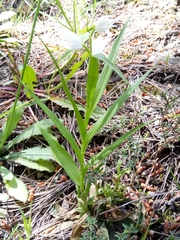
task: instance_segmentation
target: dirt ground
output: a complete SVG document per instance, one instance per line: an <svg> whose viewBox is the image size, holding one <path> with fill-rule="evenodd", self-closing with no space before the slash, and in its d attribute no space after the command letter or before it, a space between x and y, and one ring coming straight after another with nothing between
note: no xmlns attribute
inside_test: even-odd
<svg viewBox="0 0 180 240"><path fill-rule="evenodd" d="M157 120L141 129L105 160L105 172L101 179L105 183L113 183L112 178L116 172L116 164L118 160L122 161L122 169L130 169L122 177L121 182L125 187L124 201L118 205L95 214L99 222L105 224L112 223L114 231L122 233L123 229L122 225L127 220L121 215L129 216L131 213L131 221L134 223L140 210L144 220L143 230L134 234L132 239L141 239L144 230L150 223L149 231L145 239L180 239L180 168L179 164L180 156L180 2L174 0L154 1L150 0L128 1L106 1L97 8L96 16L109 15L118 19L116 27L111 30L109 43L105 50L107 55L114 40L125 23L129 18L129 24L120 47L117 61L117 65L131 84L151 68L156 65L150 74L104 129L94 137L87 152L87 159L94 153L107 146L128 130L142 123L155 119ZM32 240L48 239L78 239L75 235L81 230L75 230L80 223L78 219L79 215L75 214L72 209L76 206L75 186L71 180L62 181L62 176L66 175L62 169L52 174L39 172L11 165L7 161L7 166L26 183L29 189L33 189L32 214ZM42 14L38 20L28 63L35 69L39 81L36 92L39 97L46 97L47 93L44 87L51 79L52 87L58 83L58 76L53 77L54 67L51 59L43 47L39 37L48 45L57 59L62 53L60 43L62 28L58 21L64 21L58 13L57 6L52 3L42 9L48 16ZM14 100L17 86L13 81L12 75L9 69L7 51L3 51L0 60L0 109L1 113L5 112ZM20 205L27 216L30 212L30 203L22 204L11 199L6 202L0 202L0 206L8 212L7 218L0 220L0 239L4 240L8 238L13 227L19 223L19 228L23 229L22 218L17 206ZM22 57L26 54L33 18L33 14L22 22L15 22L14 27L9 33L19 40L22 45L10 50L17 65L22 64ZM123 91L124 85L119 76L113 73L104 95L98 106L106 110ZM69 82L70 89L75 93L74 97L83 100L83 87L86 80L86 69L82 68L77 74L76 78L72 78ZM70 127L72 123L71 115L67 109L52 103L47 103L66 123ZM25 110L25 115L17 129L16 135L25 128L27 120L31 124L36 121L31 113ZM32 111L40 121L45 117L41 110L36 105ZM39 144L42 139L36 142L34 138L23 144L24 148ZM25 3L21 8L18 2L14 1L14 7L17 12L23 8L23 12L28 9ZM69 14L69 18L72 18L72 6L65 1L64 5ZM65 97L62 89L51 92L52 96ZM12 6L12 2L4 1L4 7ZM67 142L63 139L63 145L68 148ZM5 191L1 183L1 192ZM142 204L141 212L138 203ZM19 239L18 236L8 239ZM1 119L1 127L5 119ZM77 132L76 127L72 131ZM112 208L115 214L113 218ZM174 238L170 238L171 233Z"/></svg>

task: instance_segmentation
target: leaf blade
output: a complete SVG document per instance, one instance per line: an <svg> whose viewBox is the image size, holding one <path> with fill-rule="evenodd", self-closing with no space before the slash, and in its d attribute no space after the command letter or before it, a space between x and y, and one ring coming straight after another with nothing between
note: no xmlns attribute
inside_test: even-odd
<svg viewBox="0 0 180 240"><path fill-rule="evenodd" d="M27 201L28 196L28 192L26 186L21 180L17 178L8 170L2 166L0 166L0 170L2 178L9 195L20 201L25 202Z"/></svg>
<svg viewBox="0 0 180 240"><path fill-rule="evenodd" d="M80 171L75 163L73 159L63 147L56 141L55 141L53 137L43 129L40 128L40 125L39 127L44 137L48 143L51 149L56 161L62 166L68 175L76 184L80 186L81 184L81 175Z"/></svg>
<svg viewBox="0 0 180 240"><path fill-rule="evenodd" d="M148 71L140 78L125 91L111 106L106 112L90 129L87 133L86 136L85 143L86 143L85 147L87 147L87 146L95 134L100 131L102 127L106 125L112 118L119 109L122 106L132 93L139 85L149 74L152 70L151 68L149 71Z"/></svg>
<svg viewBox="0 0 180 240"><path fill-rule="evenodd" d="M37 85L37 81L38 83L36 76L36 74L34 70L30 65L26 65L24 73L22 80L28 87L31 91L34 91L34 89ZM26 93L27 98L31 98L31 96L29 92L27 90ZM21 73L22 75L22 71L20 71Z"/></svg>
<svg viewBox="0 0 180 240"><path fill-rule="evenodd" d="M138 130L146 125L146 123L142 123L144 124L140 124L126 133L115 141L110 145L107 147L103 149L103 150L93 157L95 159L99 161L103 160L104 159L111 153L119 146L128 138L134 133Z"/></svg>
<svg viewBox="0 0 180 240"><path fill-rule="evenodd" d="M94 57L90 57L90 59L88 73L86 87L86 101L87 107L85 117L85 122L86 128L89 121L91 115L96 105L95 106L92 100L93 99L96 88L96 86L98 81L99 73L99 68L98 59Z"/></svg>
<svg viewBox="0 0 180 240"><path fill-rule="evenodd" d="M10 113L7 119L5 124L2 129L1 139L0 144L0 149L1 149L7 139L11 134L12 132L16 127L18 123L22 116L23 112L23 107L20 107L24 105L19 101L18 100L15 110ZM13 106L10 108L13 109Z"/></svg>
<svg viewBox="0 0 180 240"><path fill-rule="evenodd" d="M38 171L46 171L51 173L55 171L55 167L53 166L52 162L48 161L49 160L42 159L40 158L35 161L31 160L32 159L17 157L19 158L12 158L8 159L8 161L20 164L27 167L31 169L34 169Z"/></svg>
<svg viewBox="0 0 180 240"><path fill-rule="evenodd" d="M94 97L92 101L93 101L94 105L97 105L100 100L100 99L103 94L105 87L106 87L112 73L113 69L107 64L106 63L100 75L99 80L97 84L97 87L95 92ZM128 24L128 21L127 21L121 31L119 35L115 41L111 50L109 54L108 59L112 62L110 63L115 64L119 50L120 45L126 29Z"/></svg>
<svg viewBox="0 0 180 240"><path fill-rule="evenodd" d="M73 111L74 110L70 101L68 100L70 99L65 99L57 97L53 98L50 99L50 100L55 103L62 107L62 108L66 108L70 111ZM96 106L93 112L90 117L92 119L96 121L97 120L107 111L105 109L98 106ZM86 106L78 104L77 102L76 105L79 111L81 111L85 113L87 110Z"/></svg>
<svg viewBox="0 0 180 240"><path fill-rule="evenodd" d="M31 125L20 134L7 143L8 144L4 146L4 151L8 150L9 149L16 144L17 144L23 141L28 139L33 136L41 135L41 132L38 127L38 123L33 123L35 124ZM53 124L53 121L50 119L44 119L38 122L41 124L41 128L42 128L48 131ZM61 121L63 120L58 120Z"/></svg>

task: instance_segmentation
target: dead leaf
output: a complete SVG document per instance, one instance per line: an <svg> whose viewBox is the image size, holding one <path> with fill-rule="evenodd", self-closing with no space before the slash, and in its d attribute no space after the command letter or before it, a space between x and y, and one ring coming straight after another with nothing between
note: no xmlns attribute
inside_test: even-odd
<svg viewBox="0 0 180 240"><path fill-rule="evenodd" d="M71 240L79 240L80 237L82 233L83 228L83 224L88 216L89 215L85 214L77 221L72 230Z"/></svg>

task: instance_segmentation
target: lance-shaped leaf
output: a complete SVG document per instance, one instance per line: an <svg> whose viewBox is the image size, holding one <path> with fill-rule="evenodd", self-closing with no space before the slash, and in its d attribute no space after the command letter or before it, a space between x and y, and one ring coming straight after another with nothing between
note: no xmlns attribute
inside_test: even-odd
<svg viewBox="0 0 180 240"><path fill-rule="evenodd" d="M60 122L58 118L43 102L30 90L29 91L31 95L34 99L35 101L44 111L53 122L58 129L59 131L67 140L68 141L75 152L79 160L80 158L81 160L81 153L79 148L75 140L69 130ZM28 88L22 81L23 86L28 89Z"/></svg>
<svg viewBox="0 0 180 240"><path fill-rule="evenodd" d="M9 149L16 144L20 143L20 142L30 138L30 137L38 135L41 135L41 131L39 130L38 125L39 123L41 126L41 128L46 129L44 130L49 131L50 127L54 124L52 120L50 119L44 119L36 123L35 123L31 125L20 134L18 135L10 141L8 141L7 145L4 146L3 150L5 151ZM61 122L64 121L60 119L59 121Z"/></svg>
<svg viewBox="0 0 180 240"><path fill-rule="evenodd" d="M111 76L113 69L110 65L106 63L99 77L99 78L96 89L93 99L94 106L96 106L100 100ZM126 23L122 29L119 35L114 43L112 48L109 54L108 58L112 64L115 64L115 62L117 58L119 50L120 45L122 41L123 35L124 37L125 30L127 26L128 22L126 22Z"/></svg>
<svg viewBox="0 0 180 240"><path fill-rule="evenodd" d="M1 149L7 139L11 134L14 129L16 128L17 124L21 118L23 113L23 107L22 103L18 101L16 106L15 110L10 113L7 119L5 124L2 129L2 132L0 142L0 149ZM13 110L14 106L13 107L12 105L11 110Z"/></svg>
<svg viewBox="0 0 180 240"><path fill-rule="evenodd" d="M50 159L54 159L50 148L49 147L45 148L35 147L34 148L26 149L19 152L14 152L2 157L1 160L1 161L6 160L16 163L20 164L29 168L34 169L41 171L43 171L54 172L55 168L50 160Z"/></svg>
<svg viewBox="0 0 180 240"><path fill-rule="evenodd" d="M22 81L28 86L31 91L34 91L34 87L35 88L37 84L36 83L38 82L36 76L36 74L34 70L31 66L27 65L26 64L24 75ZM27 97L30 98L31 98L31 97L30 93L26 92ZM20 72L22 72L21 70Z"/></svg>
<svg viewBox="0 0 180 240"><path fill-rule="evenodd" d="M125 141L129 137L133 134L138 130L146 125L147 124L141 124L136 127L132 129L126 133L110 145L109 146L105 148L95 156L93 156L94 161L94 165L95 164L99 161L103 160L110 154ZM92 159L88 160L91 161L91 160Z"/></svg>
<svg viewBox="0 0 180 240"><path fill-rule="evenodd" d="M82 65L87 58L89 57L89 53L88 52L84 52L81 56L80 59L81 57L80 61L74 63L74 64L70 69L70 71L66 77L65 76L65 81L68 81L71 77L75 76L74 75Z"/></svg>
<svg viewBox="0 0 180 240"><path fill-rule="evenodd" d="M90 106L92 105L94 106L92 99L93 99L96 88L97 82L98 82L99 70L98 59L94 57L91 57L90 60L89 64L89 68L88 73L86 86L87 92L86 100L87 108L85 118L85 125L87 126L88 123L93 110L95 109Z"/></svg>
<svg viewBox="0 0 180 240"><path fill-rule="evenodd" d="M113 70L121 77L119 78L123 78L121 79L128 84L129 84L129 83L125 76L124 75L115 64L114 64L107 58L106 57L103 53L99 53L95 55L95 57L104 62Z"/></svg>
<svg viewBox="0 0 180 240"><path fill-rule="evenodd" d="M54 156L54 157L58 164L60 164L64 169L68 175L71 179L73 181L78 185L80 186L81 184L81 173L79 169L73 159L65 149L55 140L52 136L39 126L40 130L41 130L42 134L48 143Z"/></svg>
<svg viewBox="0 0 180 240"><path fill-rule="evenodd" d="M34 161L30 160L32 159L17 157L19 158L11 158L7 160L15 163L20 164L27 167L31 169L34 169L38 171L44 171L53 172L55 171L55 167L53 166L52 162L50 162L44 159L39 158L38 160Z"/></svg>
<svg viewBox="0 0 180 240"><path fill-rule="evenodd" d="M70 101L72 105L75 112L76 117L81 137L83 139L86 133L86 128L84 122L80 113L73 98L66 82L62 73L61 69L60 69L58 64L48 47L45 45L43 41L42 42L47 50L53 61L56 67L57 68L61 78L62 83L64 90ZM34 100L35 98L32 93L30 94L33 96ZM81 155L80 157L77 158L80 159L81 159ZM44 110L44 107L43 108ZM72 147L72 144L71 145Z"/></svg>
<svg viewBox="0 0 180 240"><path fill-rule="evenodd" d="M69 111L73 111L74 110L72 105L70 101L69 100L69 99L62 98L56 97L55 98L51 98L50 100L63 108L67 108ZM90 118L96 121L97 120L107 111L105 109L98 106L96 106ZM79 111L83 112L85 113L87 108L86 107L86 106L78 104L77 102L76 105Z"/></svg>

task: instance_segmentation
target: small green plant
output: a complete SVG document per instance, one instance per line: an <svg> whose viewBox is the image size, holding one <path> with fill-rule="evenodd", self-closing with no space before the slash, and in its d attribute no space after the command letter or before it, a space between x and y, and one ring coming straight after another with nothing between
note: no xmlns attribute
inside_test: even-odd
<svg viewBox="0 0 180 240"><path fill-rule="evenodd" d="M124 229L125 230L121 233L117 233L116 235L116 239L119 240L125 240L129 239L130 240L134 239L134 234L137 234L139 231L135 225L136 224L130 223L129 225L123 224L122 225Z"/></svg>
<svg viewBox="0 0 180 240"><path fill-rule="evenodd" d="M99 188L98 189L98 196L103 196L107 204L110 206L116 205L116 204L124 199L124 194L125 188L121 183L121 178L124 174L128 172L128 170L121 170L121 161L118 161L117 164L117 174L114 174L112 181L112 183L105 183L103 187Z"/></svg>
<svg viewBox="0 0 180 240"><path fill-rule="evenodd" d="M91 239L96 240L97 238L97 237L96 233L97 229L96 225L97 221L95 218L88 216L86 219L86 221L87 227L83 233L81 238L79 239L82 240Z"/></svg>
<svg viewBox="0 0 180 240"><path fill-rule="evenodd" d="M114 19L110 19L108 16L102 17L96 21L90 24L88 21L85 28L82 32L78 27L79 20L75 21L73 26L68 19L59 1L56 1L62 12L67 22L68 29L63 30L65 39L60 44L69 50L66 50L74 55L77 50L81 57L81 61L74 64L67 76L64 76L60 68L58 63L53 56L51 52L45 44L44 45L51 57L59 74L61 82L58 87L62 86L74 110L80 136L80 142L78 146L76 140L70 131L61 123L56 115L31 91L25 83L21 81L21 83L35 101L44 111L56 126L61 134L70 144L76 156L74 159L63 146L58 143L56 139L39 125L39 129L48 143L55 159L64 169L69 176L76 184L78 204L78 209L82 214L89 211L89 194L92 182L86 181L87 173L91 166L99 164L124 141L145 124L142 124L127 132L112 144L104 149L96 155L90 158L90 160L85 160L85 156L87 148L92 139L113 117L121 106L122 106L132 93L146 77L151 70L149 71L129 87L127 89L94 124L89 130L88 127L91 117L97 105L101 98L111 76L113 70L128 84L127 80L122 73L116 66L115 63L123 36L128 23L126 23L113 45L108 57L108 58L102 53L105 46L107 44L105 40L98 36L98 32L104 32L113 26L116 20ZM84 116L82 116L72 95L68 87L67 82L82 65L85 61L87 62L88 70L86 85L86 110ZM22 73L21 79L22 81L24 75L28 57L28 53L27 53ZM101 73L99 69L99 60L105 63ZM76 10L77 8L76 1L74 1L74 13L75 19L77 19ZM36 18L33 23L35 27Z"/></svg>
<svg viewBox="0 0 180 240"><path fill-rule="evenodd" d="M79 240L109 240L108 232L106 228L102 226L98 227L98 223L96 219L90 216L89 215L86 219L86 221L85 225L87 226L83 232L81 238L80 236Z"/></svg>
<svg viewBox="0 0 180 240"><path fill-rule="evenodd" d="M17 225L14 227L13 227L9 236L7 239L8 240L14 239L13 238L16 234L17 236L18 228L20 226ZM5 240L4 238L3 240ZM21 240L21 239L20 238L20 240Z"/></svg>
<svg viewBox="0 0 180 240"><path fill-rule="evenodd" d="M30 240L32 228L31 225L31 213L29 214L29 218L27 219L24 213L21 209L19 209L21 213L23 220L23 225L26 237L27 240Z"/></svg>

